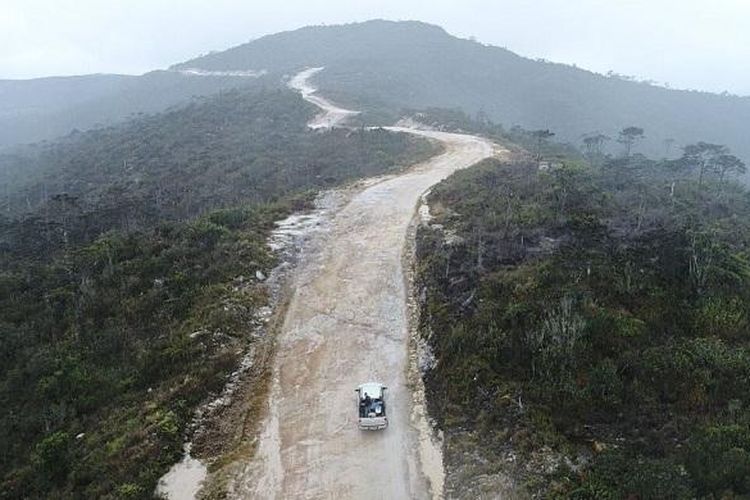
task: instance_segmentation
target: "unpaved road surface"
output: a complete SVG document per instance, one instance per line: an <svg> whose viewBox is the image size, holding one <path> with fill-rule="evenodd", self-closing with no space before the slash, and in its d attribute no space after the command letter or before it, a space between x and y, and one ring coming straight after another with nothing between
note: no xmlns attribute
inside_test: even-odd
<svg viewBox="0 0 750 500"><path fill-rule="evenodd" d="M325 68L319 67L317 68L310 68L299 73L292 78L288 83L289 87L300 92L303 98L321 108L321 113L310 122L308 126L313 129L328 128L341 125L348 119L360 113L359 112L342 108L335 105L326 99L315 94L316 89L307 81L313 76Z"/></svg>
<svg viewBox="0 0 750 500"><path fill-rule="evenodd" d="M427 189L460 168L467 167L493 154L493 144L477 137L439 132L392 128L440 140L446 148L442 154L401 174L374 182L356 194L333 217L330 230L304 256L293 279L293 292L278 339L268 413L262 429L257 452L230 490L233 496L244 498L400 499L441 497L442 466L420 459L420 447L424 448L424 419L412 418L414 404L408 378L408 319L402 258L407 232L420 197ZM390 426L385 431L363 432L357 428L355 387L365 381L379 381L388 386L387 397ZM304 90L302 94L327 112L312 124L323 127L352 114L315 95L306 79L319 70L309 70L294 78L289 85Z"/></svg>

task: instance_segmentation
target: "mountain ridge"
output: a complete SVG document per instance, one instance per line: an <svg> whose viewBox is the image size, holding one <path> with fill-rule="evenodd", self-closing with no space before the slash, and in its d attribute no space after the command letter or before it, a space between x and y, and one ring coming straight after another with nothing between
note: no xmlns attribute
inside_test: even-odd
<svg viewBox="0 0 750 500"><path fill-rule="evenodd" d="M457 108L472 114L481 112L505 126L519 125L526 128L550 128L564 140L578 143L584 134L601 131L614 138L623 127L634 125L646 128L645 153L661 154L664 139L675 139L679 145L700 141L725 142L741 156L750 159L750 147L745 144L746 124L750 122L750 97L717 94L703 91L673 89L604 75L569 65L525 58L507 49L452 36L440 27L417 21L372 21L330 26L311 26L266 36L236 47L189 60L171 68L232 69L264 69L281 75L306 66L326 66L318 81L321 91L356 104L389 107L396 111L406 108L442 107Z"/></svg>
<svg viewBox="0 0 750 500"><path fill-rule="evenodd" d="M205 97L227 89L259 85L258 79L228 75L217 76L187 75L174 71L158 70L139 75L99 74L40 78L28 80L0 80L0 148L17 144L48 140L64 136L75 130L85 130L114 125L140 113L156 113L175 105L187 104L195 97Z"/></svg>
<svg viewBox="0 0 750 500"><path fill-rule="evenodd" d="M74 129L86 129L127 119L132 113L161 111L169 106L187 102L192 96L204 96L245 83L236 77L213 77L209 80L179 74L180 70L193 69L212 71L267 71L263 85L278 85L283 77L306 67L323 66L327 69L315 77L320 90L348 107L395 119L408 110L449 108L484 117L508 127L518 125L527 129L551 129L559 140L579 144L585 134L602 133L610 137L609 152L618 154L617 133L626 126L644 127L646 138L640 146L640 152L657 157L677 154L677 147L700 141L726 144L739 156L750 161L750 144L745 140L750 119L750 97L718 94L704 91L674 89L608 76L570 65L526 58L504 48L453 36L439 26L417 21L370 20L364 22L325 26L309 26L268 35L222 51L212 52L142 76L94 75L23 81L0 80L0 147L62 136ZM54 83L68 84L115 78L114 87L125 89L104 93L98 100L90 98L90 85L56 89L50 98L35 94L23 102L34 101L21 112L8 110L21 101L2 89L18 85L26 89ZM57 98L73 105L45 108L45 103Z"/></svg>

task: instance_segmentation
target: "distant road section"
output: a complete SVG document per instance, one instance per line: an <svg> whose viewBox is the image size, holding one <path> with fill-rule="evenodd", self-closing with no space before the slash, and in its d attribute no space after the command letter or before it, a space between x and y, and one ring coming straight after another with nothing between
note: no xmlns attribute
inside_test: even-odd
<svg viewBox="0 0 750 500"><path fill-rule="evenodd" d="M278 339L268 410L256 452L230 490L236 498L283 499L418 499L442 497L443 472L439 446L430 441L424 418L415 417L413 397L409 382L407 294L402 259L408 230L420 197L427 189L454 172L493 155L493 144L479 137L407 128L392 128L442 141L445 152L400 174L370 182L333 216L331 230L316 244L304 250L291 287L293 292ZM385 431L366 432L358 430L355 388L361 383L375 380L387 384L389 426ZM309 126L317 128L339 125L357 112L340 108L318 95L307 80L322 68L313 68L296 75L288 84L324 111Z"/></svg>
<svg viewBox="0 0 750 500"><path fill-rule="evenodd" d="M316 95L316 89L307 81L314 75L325 68L318 67L305 70L292 77L288 84L289 87L300 92L305 100L312 103L321 108L322 112L309 123L309 127L314 129L325 128L329 128L343 125L350 118L360 113L359 112L338 107L323 97Z"/></svg>
<svg viewBox="0 0 750 500"><path fill-rule="evenodd" d="M239 70L231 71L212 71L193 68L188 68L186 69L176 70L178 73L189 76L215 76L224 77L228 76L233 77L242 77L257 78L268 73L266 70L252 71L253 70L243 71Z"/></svg>

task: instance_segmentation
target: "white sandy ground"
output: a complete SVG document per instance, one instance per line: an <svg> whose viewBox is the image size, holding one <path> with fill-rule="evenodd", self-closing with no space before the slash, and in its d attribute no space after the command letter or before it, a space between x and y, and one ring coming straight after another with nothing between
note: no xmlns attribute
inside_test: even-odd
<svg viewBox="0 0 750 500"><path fill-rule="evenodd" d="M201 487L202 483L207 475L207 466L197 459L192 457L190 453L191 443L186 443L184 453L183 459L172 467L169 472L162 477L159 482L156 491L157 495L162 495L170 499L178 500L187 499L193 499Z"/></svg>
<svg viewBox="0 0 750 500"><path fill-rule="evenodd" d="M439 443L435 443L414 385L421 383L410 368L407 292L402 261L408 230L423 192L455 171L494 155L493 144L479 137L391 126L389 130L413 133L442 142L445 152L396 176L385 177L366 186L333 216L330 230L304 251L291 285L293 292L278 339L267 417L262 426L257 451L230 489L231 496L238 498L281 499L380 499L441 498L443 473ZM357 429L355 386L374 379L388 386L387 398L390 427L384 431L364 432ZM296 75L289 84L324 111L309 125L318 129L338 125L357 112L341 109L317 94L307 80L322 68L313 68Z"/></svg>

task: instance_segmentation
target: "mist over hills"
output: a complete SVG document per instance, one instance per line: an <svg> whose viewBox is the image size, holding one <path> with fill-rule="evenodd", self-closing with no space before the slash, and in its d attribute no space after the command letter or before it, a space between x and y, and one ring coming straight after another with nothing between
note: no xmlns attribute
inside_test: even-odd
<svg viewBox="0 0 750 500"><path fill-rule="evenodd" d="M436 106L462 109L471 114L482 112L492 119L509 127L516 124L528 128L550 128L563 140L579 143L582 135L596 131L614 137L621 128L632 125L644 127L647 137L642 151L655 155L664 155L663 140L673 138L679 146L702 140L726 144L739 155L750 159L750 146L746 141L750 116L750 98L672 89L597 74L574 67L523 58L508 50L454 37L438 27L418 22L369 21L364 23L335 26L309 27L268 36L231 49L190 60L175 67L226 70L265 69L272 72L291 72L304 66L326 66L318 79L322 91L362 106L386 106L394 109Z"/></svg>
<svg viewBox="0 0 750 500"><path fill-rule="evenodd" d="M74 130L112 124L138 113L152 113L186 102L192 97L210 95L229 88L251 85L277 86L282 77L309 66L326 66L316 78L322 92L345 104L396 118L403 110L431 107L456 108L473 115L480 114L507 127L518 125L528 129L550 128L560 140L579 144L583 135L595 132L610 135L609 149L618 152L617 131L632 125L644 128L646 137L640 151L658 157L668 154L663 141L669 138L676 142L670 153L676 155L677 147L699 141L727 144L737 155L750 160L750 145L746 140L750 118L750 98L693 91L675 90L598 74L574 67L523 58L508 50L454 37L439 27L415 21L396 22L376 20L362 23L332 26L315 26L269 35L225 51L208 54L173 66L169 71L155 71L141 76L101 75L0 82L0 146L54 138ZM259 79L234 76L195 76L180 72L189 69L216 71L266 70L269 74Z"/></svg>
<svg viewBox="0 0 750 500"><path fill-rule="evenodd" d="M208 96L227 89L258 85L258 79L232 75L210 76L191 75L172 71L155 71L138 76L103 74L79 76L42 78L29 80L0 80L0 147L49 139L68 134L74 129L87 129L114 124L139 113L156 113L174 105L184 103L195 97Z"/></svg>

